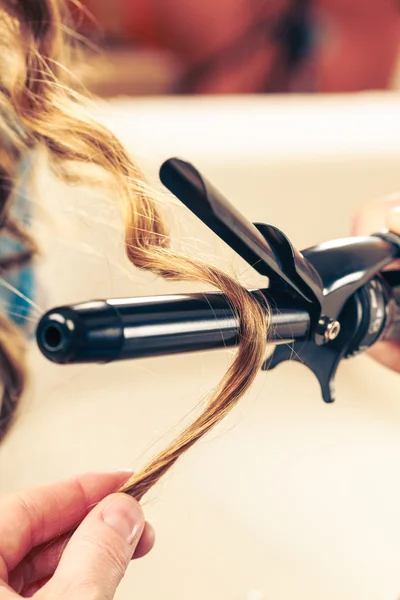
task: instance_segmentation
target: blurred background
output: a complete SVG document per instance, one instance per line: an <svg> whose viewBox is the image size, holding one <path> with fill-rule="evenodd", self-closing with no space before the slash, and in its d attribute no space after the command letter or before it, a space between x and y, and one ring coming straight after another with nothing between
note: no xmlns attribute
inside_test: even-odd
<svg viewBox="0 0 400 600"><path fill-rule="evenodd" d="M81 57L73 70L89 89L109 100L94 104L95 115L116 133L155 185L161 163L170 156L179 156L195 164L250 220L277 224L300 249L326 240L350 235L353 215L365 203L400 190L400 103L397 78L400 31L400 2L388 0L81 0L85 13L74 12ZM288 363L270 373L260 373L249 394L221 425L182 459L145 502L146 516L156 527L158 539L154 552L131 567L115 600L322 600L400 600L400 377L363 355L341 364L337 377L337 401L324 406L316 378L301 365ZM0 493L53 481L87 470L104 470L143 464L190 420L230 365L233 353L224 351L132 361L118 364L59 367L46 362L33 342L30 349L31 383L15 427L0 448ZM69 188L44 169L37 182L35 236L42 252L38 276L44 287L39 309L97 298L137 296L192 291L187 283L172 284L133 269L126 260L116 199L105 191ZM224 269L238 273L249 288L263 283L179 203L167 200L165 210L174 240L187 254L210 258ZM367 226L379 230L384 223L374 222Z"/></svg>
<svg viewBox="0 0 400 600"><path fill-rule="evenodd" d="M104 96L119 94L224 94L303 92L351 92L372 89L386 89L395 87L399 48L400 4L397 0L248 0L104 0L81 0L85 14L74 9L78 31L88 39L82 44L85 56L84 79L90 89Z"/></svg>

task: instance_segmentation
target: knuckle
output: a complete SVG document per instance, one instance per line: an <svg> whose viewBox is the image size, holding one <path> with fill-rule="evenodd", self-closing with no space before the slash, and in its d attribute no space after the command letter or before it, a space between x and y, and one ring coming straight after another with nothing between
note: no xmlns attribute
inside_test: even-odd
<svg viewBox="0 0 400 600"><path fill-rule="evenodd" d="M107 566L107 570L112 569L116 575L122 577L129 563L130 557L127 557L122 548L120 548L115 544L108 540L99 538L94 539L88 537L82 539L82 543L90 547L95 552L101 555L103 561Z"/></svg>

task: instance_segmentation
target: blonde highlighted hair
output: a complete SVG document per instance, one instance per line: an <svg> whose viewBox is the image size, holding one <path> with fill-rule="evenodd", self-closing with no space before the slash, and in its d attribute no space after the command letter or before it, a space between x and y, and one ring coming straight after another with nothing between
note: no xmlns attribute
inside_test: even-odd
<svg viewBox="0 0 400 600"><path fill-rule="evenodd" d="M236 281L220 270L197 259L191 259L172 250L166 226L139 170L118 140L107 130L89 117L77 92L72 90L66 67L68 46L65 39L66 6L60 0L0 0L0 26L4 46L0 51L0 176L2 182L0 204L1 231L7 230L24 242L25 250L9 264L0 264L2 272L21 267L33 258L35 251L33 240L9 216L18 163L24 153L38 145L47 148L52 167L64 181L72 176L71 164L76 163L96 165L112 176L118 189L125 222L126 251L129 259L136 267L150 271L166 279L203 282L222 291L234 308L240 320L240 345L232 364L200 415L169 447L154 458L146 467L124 486L123 490L139 500L172 466L180 456L218 423L240 399L252 383L263 361L267 335L268 309L260 304ZM23 389L25 374L23 346L15 328L2 316L0 322L0 380L3 384L1 436L8 429Z"/></svg>

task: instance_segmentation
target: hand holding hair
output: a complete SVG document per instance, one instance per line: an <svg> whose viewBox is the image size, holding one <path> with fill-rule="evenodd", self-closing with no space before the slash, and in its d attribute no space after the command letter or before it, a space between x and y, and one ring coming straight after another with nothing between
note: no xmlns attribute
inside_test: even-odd
<svg viewBox="0 0 400 600"><path fill-rule="evenodd" d="M12 494L1 499L0 504L0 598L6 600L24 597L52 598L74 600L82 599L111 600L132 558L139 558L149 552L155 542L152 527L145 523L142 510L136 501L125 495L112 493L130 476L127 471L104 474L88 474L53 485Z"/></svg>

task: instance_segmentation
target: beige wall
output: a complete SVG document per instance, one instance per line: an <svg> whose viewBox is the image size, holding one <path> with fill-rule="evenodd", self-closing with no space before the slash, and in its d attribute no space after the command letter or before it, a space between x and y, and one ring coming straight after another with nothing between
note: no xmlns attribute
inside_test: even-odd
<svg viewBox="0 0 400 600"><path fill-rule="evenodd" d="M289 364L272 373L259 375L252 391L222 426L185 457L147 502L146 511L158 531L158 543L152 555L132 566L116 598L183 600L293 600L396 600L400 595L400 378L363 357L342 364L337 379L337 402L331 406L323 405L315 378L299 364ZM284 230L299 248L330 238L348 235L352 213L364 202L400 188L400 104L395 96L309 98L121 100L99 109L102 116L140 158L147 172L154 177L160 162L174 153L195 163L251 219L274 223ZM48 363L31 347L32 386L18 424L0 451L0 492L45 482L88 469L111 469L135 465L153 452L152 443L163 446L179 425L223 374L231 356L224 352L139 361L104 367L57 367ZM172 286L135 272L122 260L119 231L110 226L110 209L101 195L68 190L45 177L42 185L37 230L47 257L41 268L47 292L45 307L63 302L121 295L140 295L188 289L188 285ZM180 208L169 207L169 217L177 235L200 252L217 253L224 267L234 262L230 253ZM246 275L248 283L260 280Z"/></svg>

